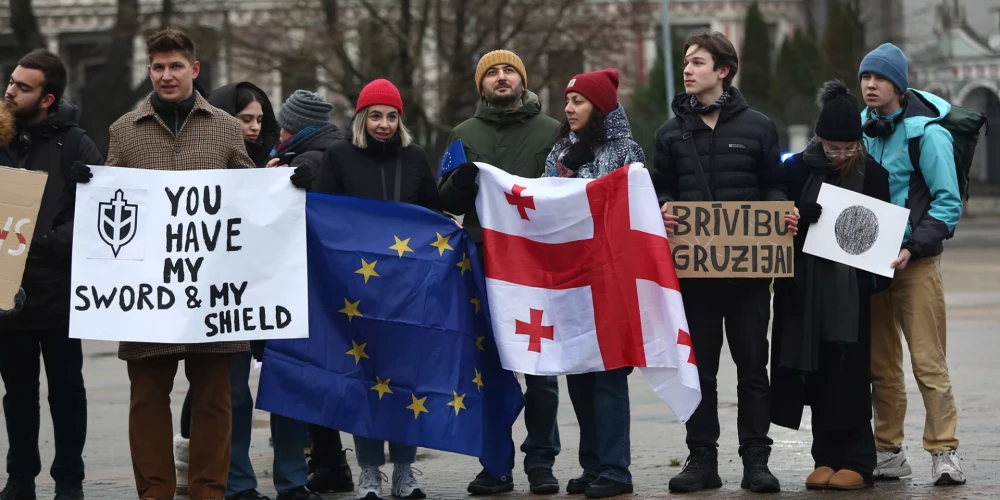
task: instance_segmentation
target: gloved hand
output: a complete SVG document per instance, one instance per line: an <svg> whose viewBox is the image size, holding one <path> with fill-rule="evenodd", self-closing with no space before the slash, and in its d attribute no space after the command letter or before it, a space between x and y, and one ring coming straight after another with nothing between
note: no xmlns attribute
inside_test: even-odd
<svg viewBox="0 0 1000 500"><path fill-rule="evenodd" d="M562 157L561 162L564 167L576 172L584 165L591 162L595 159L594 155L590 148L579 141L570 146L566 154Z"/></svg>
<svg viewBox="0 0 1000 500"><path fill-rule="evenodd" d="M308 165L302 164L294 169L293 173L290 178L293 185L298 188L306 190L310 190L315 179L311 169Z"/></svg>
<svg viewBox="0 0 1000 500"><path fill-rule="evenodd" d="M13 309L8 310L4 309L0 309L0 318L10 317L16 314L20 311L23 306L25 299L25 293L22 287L17 293L15 297L15 301Z"/></svg>
<svg viewBox="0 0 1000 500"><path fill-rule="evenodd" d="M68 172L68 181L75 183L88 183L93 176L90 167L81 161L76 161Z"/></svg>
<svg viewBox="0 0 1000 500"><path fill-rule="evenodd" d="M805 203L799 207L800 219L800 224L812 224L818 221L822 212L822 207L817 203L814 202L810 203Z"/></svg>
<svg viewBox="0 0 1000 500"><path fill-rule="evenodd" d="M473 163L467 162L459 165L452 175L455 186L464 191L468 190L472 190L476 188L476 177L479 172L479 168Z"/></svg>

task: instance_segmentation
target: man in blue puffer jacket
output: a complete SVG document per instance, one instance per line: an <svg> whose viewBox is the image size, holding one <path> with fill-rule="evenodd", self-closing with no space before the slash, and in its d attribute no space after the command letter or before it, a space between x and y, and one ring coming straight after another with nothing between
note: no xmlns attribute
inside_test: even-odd
<svg viewBox="0 0 1000 500"><path fill-rule="evenodd" d="M872 298L872 394L878 457L874 477L879 478L898 478L912 473L902 449L903 429L906 406L901 334L906 338L926 413L923 446L933 457L932 474L935 485L964 484L965 479L957 453L957 413L945 356L946 334L946 312L940 258L944 240L952 235L961 215L962 208L953 153L953 136L938 123L950 112L951 105L937 96L908 88L908 61L899 47L887 43L876 48L863 59L859 69L859 77L867 106L861 115L868 152L890 173L890 194L892 203L911 210L898 258L892 263L895 273L892 287ZM919 171L910 161L908 141L919 140Z"/></svg>

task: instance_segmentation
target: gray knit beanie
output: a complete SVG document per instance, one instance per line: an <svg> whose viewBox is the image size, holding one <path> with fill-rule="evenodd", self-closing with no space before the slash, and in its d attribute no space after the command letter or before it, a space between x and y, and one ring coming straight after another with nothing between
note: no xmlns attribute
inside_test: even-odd
<svg viewBox="0 0 1000 500"><path fill-rule="evenodd" d="M334 107L318 94L305 90L296 90L281 106L277 119L278 125L283 129L292 134L296 134L310 126L321 127L330 123L330 113Z"/></svg>

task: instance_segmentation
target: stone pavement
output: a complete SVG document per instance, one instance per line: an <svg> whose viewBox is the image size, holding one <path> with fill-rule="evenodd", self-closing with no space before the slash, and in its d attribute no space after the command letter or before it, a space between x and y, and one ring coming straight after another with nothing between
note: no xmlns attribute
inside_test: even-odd
<svg viewBox="0 0 1000 500"><path fill-rule="evenodd" d="M813 467L809 452L811 437L808 426L796 431L773 426L771 434L775 441L771 467L784 485L780 498L958 499L1000 498L1000 370L997 363L996 333L1000 324L1000 219L975 219L961 225L954 240L949 241L943 264L949 310L949 362L960 418L958 433L969 485L941 489L930 486L930 457L920 447L924 416L920 395L907 366L909 407L906 423L906 444L914 474L907 480L879 483L877 489L853 493L806 492L802 483ZM127 442L128 381L124 363L116 359L116 343L87 342L84 369L88 389L90 425L85 459L87 466L86 494L89 499L123 500L136 498ZM667 492L667 480L679 471L686 454L684 428L649 388L638 372L631 377L632 415L632 470L637 491L632 498L652 499L678 497ZM720 471L726 484L719 490L687 496L694 498L733 498L756 497L739 489L742 466L737 455L735 367L725 351L720 376L720 410L723 432L720 448ZM480 469L475 458L422 449L416 467L423 472L422 481L431 499L468 498L464 488ZM580 473L576 461L578 429L564 383L559 420L563 447L554 471L562 483ZM266 413L256 412L252 452L262 492L275 497L270 478L271 464ZM53 456L52 431L43 383L41 449L44 466L38 481L39 498L52 498L54 485L46 470ZM500 496L507 499L531 498L524 473L516 471L516 493ZM176 421L187 384L180 370L172 397ZM526 435L520 420L514 429L516 443ZM0 433L0 452L7 450L6 432ZM328 499L353 499L353 494L324 496ZM0 472L0 482L7 480L4 472Z"/></svg>

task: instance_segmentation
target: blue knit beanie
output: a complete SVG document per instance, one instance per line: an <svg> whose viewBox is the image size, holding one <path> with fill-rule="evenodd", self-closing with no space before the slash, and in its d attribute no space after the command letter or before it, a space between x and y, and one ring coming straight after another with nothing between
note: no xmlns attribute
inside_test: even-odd
<svg viewBox="0 0 1000 500"><path fill-rule="evenodd" d="M858 75L859 81L864 73L871 73L876 74L892 82L900 92L905 92L908 88L908 61L902 50L892 43L884 43L865 56L861 63Z"/></svg>

